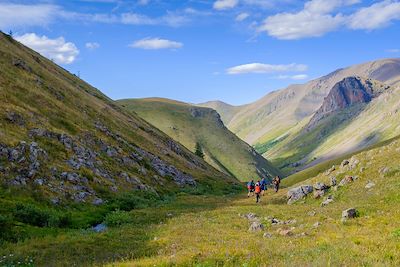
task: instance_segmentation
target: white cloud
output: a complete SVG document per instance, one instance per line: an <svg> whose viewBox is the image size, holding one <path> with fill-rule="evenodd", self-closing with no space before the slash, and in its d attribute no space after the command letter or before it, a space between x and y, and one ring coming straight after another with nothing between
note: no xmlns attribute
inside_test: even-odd
<svg viewBox="0 0 400 267"><path fill-rule="evenodd" d="M218 0L214 2L213 7L214 9L219 10L231 9L238 5L239 1L240 0Z"/></svg>
<svg viewBox="0 0 400 267"><path fill-rule="evenodd" d="M306 74L300 74L296 75L280 75L276 78L280 79L284 79L299 80L304 80L308 78L308 75Z"/></svg>
<svg viewBox="0 0 400 267"><path fill-rule="evenodd" d="M303 10L296 13L281 13L268 17L259 28L259 31L266 31L271 36L281 39L288 40L299 39L307 37L316 37L321 36L328 32L335 30L341 25L345 24L346 20L346 17L340 13L334 15L329 13L340 7L355 4L361 2L358 0L312 0L305 3Z"/></svg>
<svg viewBox="0 0 400 267"><path fill-rule="evenodd" d="M259 63L248 63L250 64L245 64L232 67L226 70L227 73L233 75L239 74L254 73L269 73L290 72L300 72L305 71L309 68L306 65L302 64L298 64L294 63L285 65L275 65Z"/></svg>
<svg viewBox="0 0 400 267"><path fill-rule="evenodd" d="M244 12L236 16L235 20L239 22L243 21L249 17L250 15L248 13Z"/></svg>
<svg viewBox="0 0 400 267"><path fill-rule="evenodd" d="M400 53L400 49L387 49L386 52L391 53Z"/></svg>
<svg viewBox="0 0 400 267"><path fill-rule="evenodd" d="M96 42L89 42L85 44L85 47L90 50L94 50L100 47L100 44Z"/></svg>
<svg viewBox="0 0 400 267"><path fill-rule="evenodd" d="M183 44L179 42L158 38L143 38L145 39L138 40L131 44L130 47L150 50L167 49L178 49L184 46L183 45Z"/></svg>
<svg viewBox="0 0 400 267"><path fill-rule="evenodd" d="M138 4L141 5L145 5L149 4L150 0L138 0Z"/></svg>
<svg viewBox="0 0 400 267"><path fill-rule="evenodd" d="M58 6L46 4L29 5L6 3L0 3L0 28L15 28L27 26L45 26L51 22L56 16L60 12L60 8Z"/></svg>
<svg viewBox="0 0 400 267"><path fill-rule="evenodd" d="M387 0L374 4L368 7L362 8L355 13L350 17L349 26L352 29L360 29L371 30L384 27L388 25L393 20L400 20L400 2L396 1Z"/></svg>
<svg viewBox="0 0 400 267"><path fill-rule="evenodd" d="M21 36L16 36L15 39L46 57L54 61L59 64L70 64L74 62L79 53L79 51L75 45L70 42L66 42L64 38L60 37L55 39L51 39L45 36L39 36L34 33L28 33Z"/></svg>

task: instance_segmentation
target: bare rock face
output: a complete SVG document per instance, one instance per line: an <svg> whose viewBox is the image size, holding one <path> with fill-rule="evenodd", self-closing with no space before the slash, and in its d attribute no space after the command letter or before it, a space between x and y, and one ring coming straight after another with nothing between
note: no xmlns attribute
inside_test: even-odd
<svg viewBox="0 0 400 267"><path fill-rule="evenodd" d="M334 112L339 111L351 106L362 103L367 103L371 101L375 97L376 97L389 88L389 87L371 79L366 79L359 77L348 77L337 83L334 87L333 87L320 108L315 114L306 128L310 129L314 128L318 123L320 121Z"/></svg>

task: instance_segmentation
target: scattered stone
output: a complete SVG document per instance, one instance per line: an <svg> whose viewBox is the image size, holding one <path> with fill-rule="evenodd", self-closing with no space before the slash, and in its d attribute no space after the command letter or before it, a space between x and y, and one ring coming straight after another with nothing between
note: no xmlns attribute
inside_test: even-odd
<svg viewBox="0 0 400 267"><path fill-rule="evenodd" d="M337 181L336 176L332 176L331 178L330 176L330 183L331 187L333 187L337 185Z"/></svg>
<svg viewBox="0 0 400 267"><path fill-rule="evenodd" d="M334 164L330 169L325 172L325 175L328 176L336 170L336 168Z"/></svg>
<svg viewBox="0 0 400 267"><path fill-rule="evenodd" d="M97 225L93 227L92 226L92 230L97 233L105 232L107 230L107 226L104 224L102 223Z"/></svg>
<svg viewBox="0 0 400 267"><path fill-rule="evenodd" d="M313 192L313 187L310 185L305 185L290 189L287 194L288 204L291 204L303 198L309 194Z"/></svg>
<svg viewBox="0 0 400 267"><path fill-rule="evenodd" d="M356 218L357 216L357 210L354 208L350 208L348 209L343 211L342 214L342 222L344 222L348 220L349 219Z"/></svg>
<svg viewBox="0 0 400 267"><path fill-rule="evenodd" d="M345 166L349 165L350 162L347 160L343 160L341 164L341 168L344 168Z"/></svg>
<svg viewBox="0 0 400 267"><path fill-rule="evenodd" d="M292 227L289 229L281 229L281 228L277 230L277 233L282 236L292 236L294 235L293 231L295 228L296 227Z"/></svg>
<svg viewBox="0 0 400 267"><path fill-rule="evenodd" d="M350 160L349 164L350 166L350 168L351 170L356 168L357 166L360 162L357 158L353 156Z"/></svg>
<svg viewBox="0 0 400 267"><path fill-rule="evenodd" d="M380 174L384 176L386 174L390 171L390 168L388 167L382 167L379 171Z"/></svg>
<svg viewBox="0 0 400 267"><path fill-rule="evenodd" d="M19 126L23 126L25 125L25 121L22 115L19 114L14 112L7 112L6 115L6 120L11 123L15 124Z"/></svg>
<svg viewBox="0 0 400 267"><path fill-rule="evenodd" d="M44 184L44 180L42 179L35 179L34 182L38 185L42 186Z"/></svg>
<svg viewBox="0 0 400 267"><path fill-rule="evenodd" d="M333 202L334 202L333 197L334 196L330 195L321 203L321 207L327 206L328 205Z"/></svg>
<svg viewBox="0 0 400 267"><path fill-rule="evenodd" d="M252 213L248 213L248 214L243 215L243 217L251 221L256 220L258 220L258 218L256 214Z"/></svg>
<svg viewBox="0 0 400 267"><path fill-rule="evenodd" d="M314 226L312 227L317 228L322 225L320 222L317 222L312 225Z"/></svg>
<svg viewBox="0 0 400 267"><path fill-rule="evenodd" d="M366 189L370 189L374 187L375 187L376 184L375 183L370 181L370 183L369 181L365 187Z"/></svg>
<svg viewBox="0 0 400 267"><path fill-rule="evenodd" d="M365 167L361 167L360 169L360 173L362 173L367 169Z"/></svg>
<svg viewBox="0 0 400 267"><path fill-rule="evenodd" d="M250 226L249 231L251 232L260 231L264 229L264 225L262 224L258 221L254 221Z"/></svg>
<svg viewBox="0 0 400 267"><path fill-rule="evenodd" d="M92 202L93 205L98 206L103 204L104 203L103 199L99 198L95 198Z"/></svg>
<svg viewBox="0 0 400 267"><path fill-rule="evenodd" d="M317 182L314 186L315 191L314 192L314 198L318 199L319 198L325 195L325 194L329 188L328 186L323 183L319 182Z"/></svg>
<svg viewBox="0 0 400 267"><path fill-rule="evenodd" d="M310 211L306 214L311 217L312 217L316 215L316 211Z"/></svg>
<svg viewBox="0 0 400 267"><path fill-rule="evenodd" d="M60 203L60 199L58 198L53 198L49 201L54 205L59 205Z"/></svg>
<svg viewBox="0 0 400 267"><path fill-rule="evenodd" d="M346 177L342 179L338 186L340 186L341 187L353 182L354 180L352 176L346 176Z"/></svg>
<svg viewBox="0 0 400 267"><path fill-rule="evenodd" d="M271 233L265 232L263 235L264 238L272 238L273 236Z"/></svg>

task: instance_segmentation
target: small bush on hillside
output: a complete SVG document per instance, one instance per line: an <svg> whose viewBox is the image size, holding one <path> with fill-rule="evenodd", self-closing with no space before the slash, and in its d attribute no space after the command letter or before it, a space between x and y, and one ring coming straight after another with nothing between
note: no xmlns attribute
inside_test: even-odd
<svg viewBox="0 0 400 267"><path fill-rule="evenodd" d="M68 227L72 223L71 217L69 213L63 214L54 211L46 210L40 208L30 204L18 204L13 212L14 217L19 221L31 225L41 227Z"/></svg>
<svg viewBox="0 0 400 267"><path fill-rule="evenodd" d="M133 191L133 192L122 193L112 200L112 202L111 206L112 206L114 210L118 210L129 211L135 209L145 208L150 206L154 206L158 204L161 200L161 198L157 195L156 194L151 192Z"/></svg>
<svg viewBox="0 0 400 267"><path fill-rule="evenodd" d="M8 240L13 236L12 232L13 222L11 218L9 216L3 215L0 214L0 244L2 240Z"/></svg>
<svg viewBox="0 0 400 267"><path fill-rule="evenodd" d="M128 212L124 211L116 210L106 215L104 222L106 225L111 227L118 226L132 222L132 218L130 214Z"/></svg>

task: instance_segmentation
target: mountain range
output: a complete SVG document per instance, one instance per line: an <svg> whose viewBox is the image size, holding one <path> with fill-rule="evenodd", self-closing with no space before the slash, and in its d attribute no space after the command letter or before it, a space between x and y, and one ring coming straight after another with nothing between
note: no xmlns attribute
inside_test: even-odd
<svg viewBox="0 0 400 267"><path fill-rule="evenodd" d="M304 84L292 85L282 90L275 91L252 103L241 106L232 106L219 101L213 101L201 104L199 106L214 108L220 113L222 119L229 129L245 141L254 146L258 152L262 154L287 174L295 172L329 159L364 148L380 141L386 140L400 134L398 126L399 120L397 113L399 105L400 65L400 59L384 59L352 66L337 70L327 75Z"/></svg>

